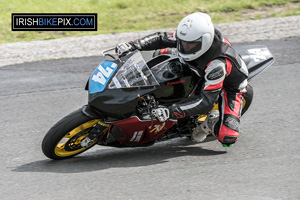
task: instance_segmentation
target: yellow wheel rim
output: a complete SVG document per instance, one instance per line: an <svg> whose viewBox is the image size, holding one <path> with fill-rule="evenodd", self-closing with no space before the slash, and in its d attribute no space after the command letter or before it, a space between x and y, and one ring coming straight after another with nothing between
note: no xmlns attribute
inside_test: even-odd
<svg viewBox="0 0 300 200"><path fill-rule="evenodd" d="M244 99L242 104L242 108L244 108L246 104L246 100Z"/></svg>
<svg viewBox="0 0 300 200"><path fill-rule="evenodd" d="M62 157L66 157L74 155L79 153L87 149L88 148L82 147L81 148L80 142L85 138L88 136L89 132L88 129L86 132L85 130L90 128L94 126L98 121L99 123L99 119L96 119L82 124L66 134L58 143L56 146L54 151L56 155ZM96 143L91 143L90 147L94 145Z"/></svg>

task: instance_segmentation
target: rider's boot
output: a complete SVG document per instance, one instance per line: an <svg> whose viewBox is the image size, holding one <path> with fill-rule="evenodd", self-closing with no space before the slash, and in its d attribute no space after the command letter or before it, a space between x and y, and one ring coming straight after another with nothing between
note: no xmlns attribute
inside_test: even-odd
<svg viewBox="0 0 300 200"><path fill-rule="evenodd" d="M213 110L207 117L204 122L200 125L197 126L192 133L191 138L193 141L198 142L202 142L207 136L208 135L212 133L212 129L214 125L218 122L219 118L219 111L217 110Z"/></svg>

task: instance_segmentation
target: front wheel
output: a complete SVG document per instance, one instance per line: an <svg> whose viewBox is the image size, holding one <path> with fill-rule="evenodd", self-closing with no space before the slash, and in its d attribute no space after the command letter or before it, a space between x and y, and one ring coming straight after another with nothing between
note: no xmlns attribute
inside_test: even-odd
<svg viewBox="0 0 300 200"><path fill-rule="evenodd" d="M87 148L80 145L81 141L87 137L89 133L100 120L101 119L93 119L87 116L82 113L81 109L78 109L60 120L51 128L45 136L42 142L42 149L44 154L49 158L57 160L60 159L69 158L81 153L85 151L90 148L96 144L96 142L90 144Z"/></svg>

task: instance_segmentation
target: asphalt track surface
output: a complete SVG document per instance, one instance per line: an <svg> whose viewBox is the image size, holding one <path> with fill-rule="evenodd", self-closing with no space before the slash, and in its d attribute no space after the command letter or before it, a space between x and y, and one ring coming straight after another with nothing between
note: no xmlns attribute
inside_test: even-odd
<svg viewBox="0 0 300 200"><path fill-rule="evenodd" d="M210 138L204 142L196 144L185 138L181 138L159 143L149 147L117 149L97 146L86 152L74 158L61 161L53 161L45 157L41 150L41 142L45 134L54 123L64 116L85 104L87 100L87 92L83 89L90 74L103 58L99 57L89 57L69 59L50 60L7 66L0 68L0 122L1 131L0 160L0 200L27 199L179 199L251 199L255 200L300 199L300 144L299 140L300 86L300 37L280 40L251 42L246 44L263 44L268 46L276 59L275 64L251 81L255 93L254 102L242 119L241 130L239 141L231 148L223 148L217 141ZM146 52L145 57L150 57Z"/></svg>

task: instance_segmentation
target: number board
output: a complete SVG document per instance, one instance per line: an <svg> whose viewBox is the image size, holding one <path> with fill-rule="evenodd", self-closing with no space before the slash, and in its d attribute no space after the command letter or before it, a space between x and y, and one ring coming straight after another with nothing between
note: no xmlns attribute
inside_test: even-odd
<svg viewBox="0 0 300 200"><path fill-rule="evenodd" d="M89 82L89 93L92 94L98 92L102 92L106 86L113 74L116 70L118 66L117 65L117 64L110 61L105 61L99 64L101 65L98 66L90 77Z"/></svg>

